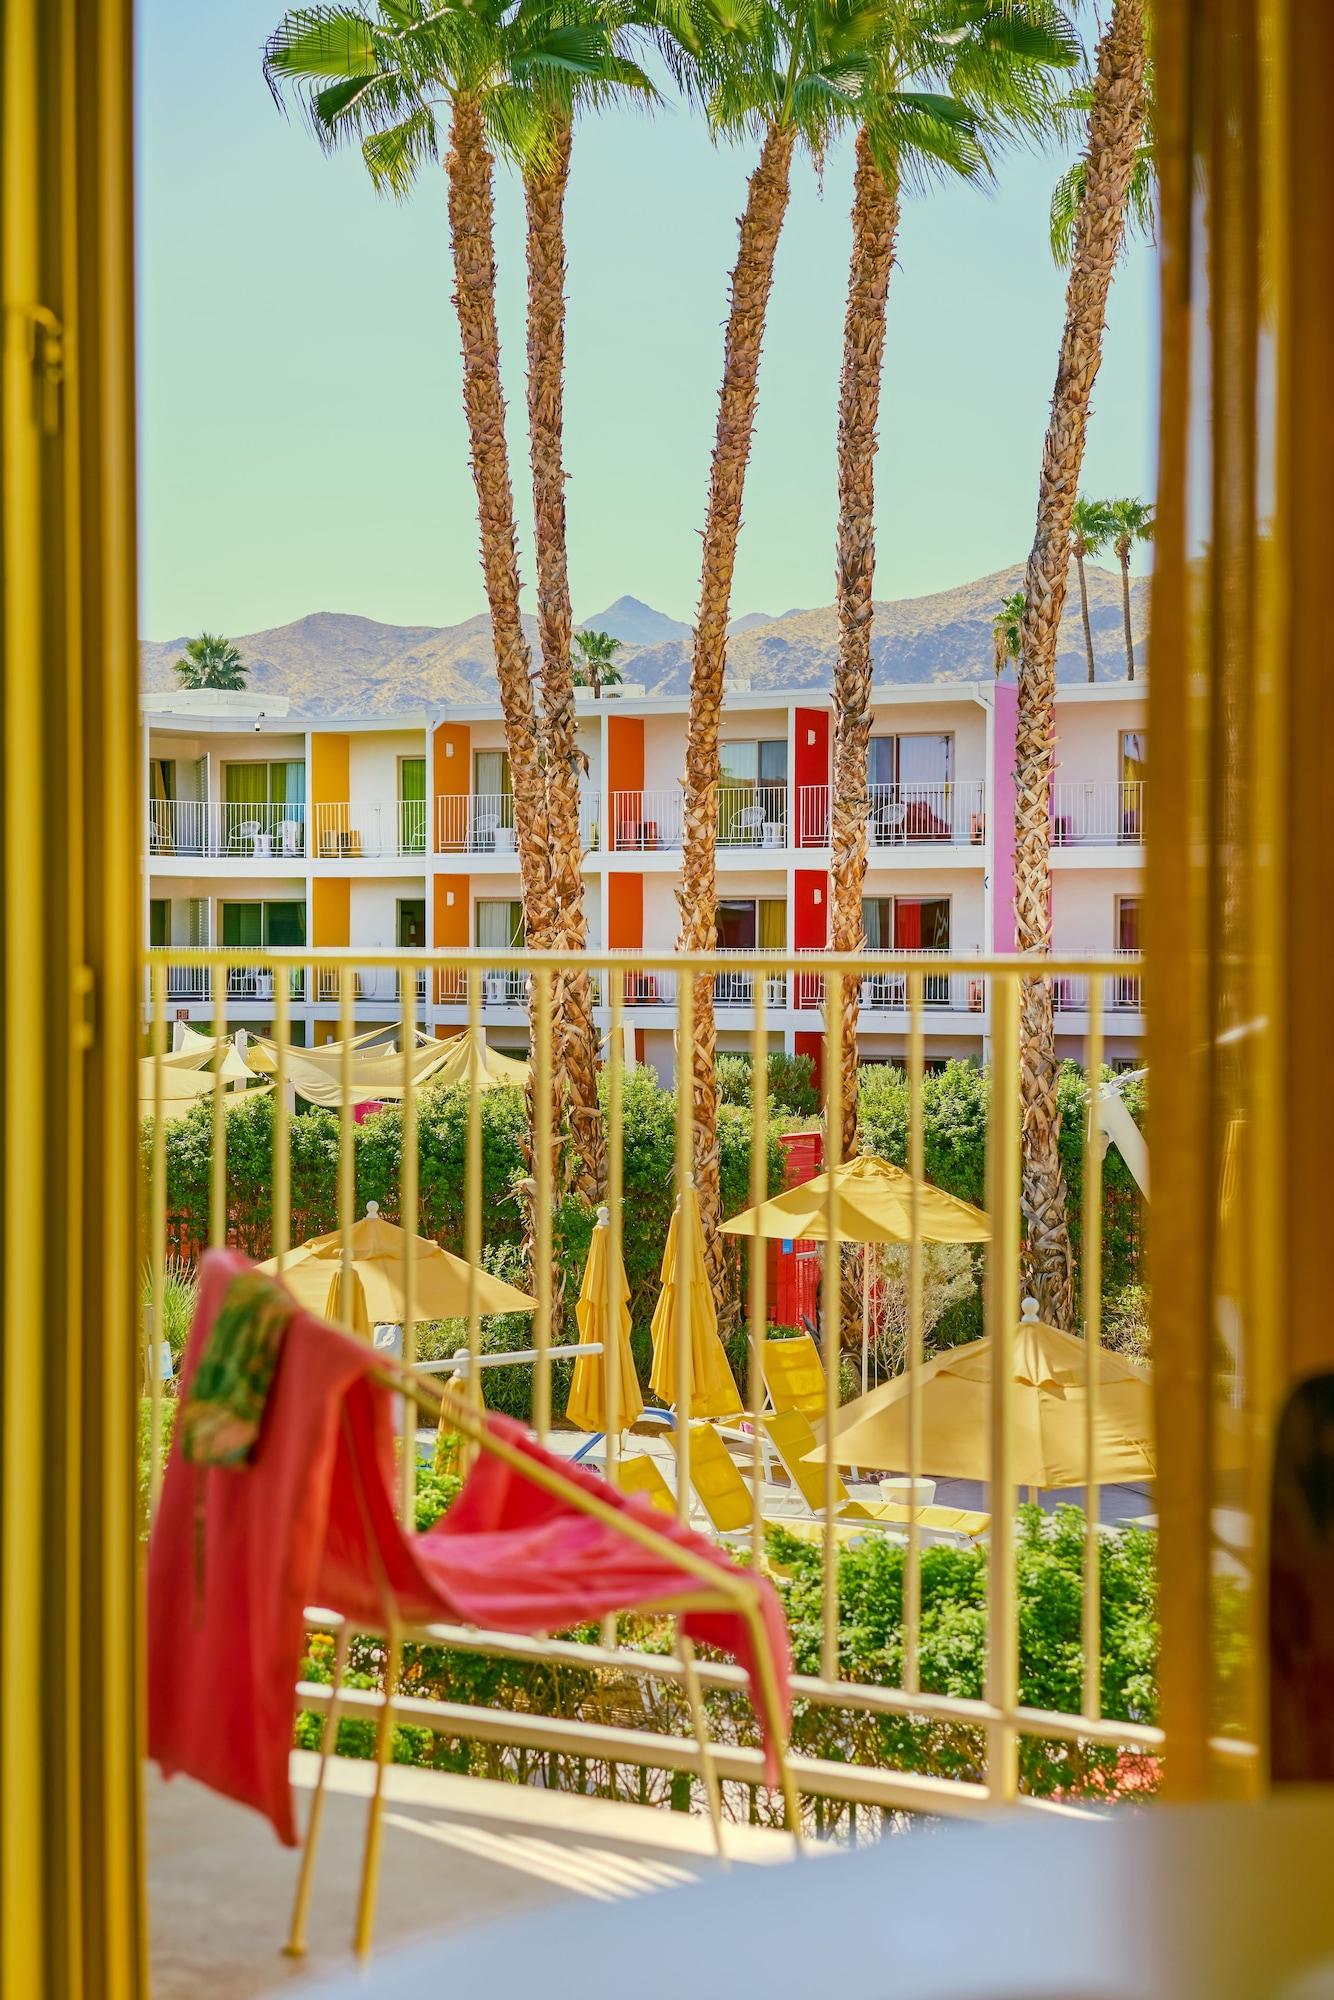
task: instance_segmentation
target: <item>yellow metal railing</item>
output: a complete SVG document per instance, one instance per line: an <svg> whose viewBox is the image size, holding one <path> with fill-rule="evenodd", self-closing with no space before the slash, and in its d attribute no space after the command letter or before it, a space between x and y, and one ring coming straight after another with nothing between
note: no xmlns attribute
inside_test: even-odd
<svg viewBox="0 0 1334 2000"><path fill-rule="evenodd" d="M957 1724L986 1738L985 1770L980 1783L814 1758L793 1758L796 1782L805 1795L899 1810L970 1814L1018 1801L1019 1744L1024 1735L1157 1754L1165 1748L1160 1728L1101 1715L1097 1369L1088 1370L1082 1696L1076 1713L1020 1705L1015 1519L1012 1455L1013 1344L1021 1293L1019 999L1023 978L1086 978L1089 997L1082 1051L1090 1078L1102 1071L1104 982L1139 972L1121 956L1035 963L1002 956L945 963L987 983L991 1082L986 1181L993 1234L986 1251L985 1325L992 1344L989 1439L988 1635L983 1699L954 1698L922 1689L922 1528L911 1506L906 1529L902 1685L894 1687L845 1680L839 1661L837 1469L831 1456L824 1468L821 1672L797 1678L797 1697L816 1706ZM571 961L539 952L252 951L180 948L171 958L209 976L216 1036L227 1034L230 976L240 967L271 969L275 1058L271 1248L280 1261L291 1249L289 1064L292 990L337 992L344 1085L349 1082L359 972L380 967L395 974L401 1048L414 1046L422 974L446 970L466 994L468 1025L481 1034L483 975L499 967L532 981L534 1099L544 1104L550 1091L555 980ZM395 1718L448 1735L671 1770L694 1760L691 1742L574 1718L467 1709L399 1693L392 1698ZM537 1119L534 1140L534 1430L545 1439L552 1423L554 1144L550 1119ZM841 984L866 972L867 956L732 952L726 965L761 974L800 968L824 981L827 1167L838 1166ZM432 1639L468 1650L671 1680L680 1666L618 1644L610 1624L599 1647L432 1627ZM624 1178L624 980L604 981L609 1274L620 1267ZM689 1084L695 986L690 974L714 974L720 955L643 955L644 971L679 973L676 1054L675 1172L680 1187L692 1172L694 1099ZM909 1025L904 1058L909 1087L908 1161L914 1185L923 1177L927 982L941 973L939 954L903 955ZM752 1438L751 1560L766 1560L761 1504L761 1345L767 1328L766 1258L748 1256L744 1313L750 1343L745 1395ZM417 1087L408 1060L403 1061L401 1219L407 1238L403 1360L411 1368L416 1352L413 1242L419 1227ZM922 1469L923 1265L915 1197L908 1280L908 1476L914 1496ZM1082 1255L1090 1353L1100 1333L1102 1156L1095 1118L1086 1120ZM148 1227L154 1327L161 1327L168 1226L165 1131L158 1117L149 1150ZM820 1318L829 1431L838 1408L843 1304L839 1256L826 1254ZM211 1089L210 1243L223 1244L227 1227L227 1083L218 1070ZM464 1250L475 1268L483 1250L481 1095L467 1103ZM346 1086L339 1115L337 1202L344 1261L350 1263L355 1200L355 1121ZM149 955L148 1051L165 1051L169 1032L166 963ZM768 1193L768 1132L764 1091L754 1091L749 1183L755 1205ZM771 1031L764 977L756 977L748 1038L754 1076L764 1075ZM475 1281L467 1309L468 1394L480 1400L481 1325ZM718 1775L753 1786L759 1779L758 1751L719 1746ZM613 1357L608 1368L607 1471L616 1474L621 1393ZM405 1397L402 1507L410 1519L415 1471L415 1414ZM158 1488L163 1390L156 1365L150 1368L153 1499ZM675 1423L678 1509L690 1509L689 1424ZM679 1409L688 1403L690 1346L686 1285L681 1286ZM733 1669L701 1662L700 1684L713 1691L741 1684ZM624 970L624 957L593 951L578 962L583 970ZM836 1237L840 1194L831 1185L825 1227ZM302 1705L327 1706L329 1689L302 1687ZM383 1701L367 1693L346 1695L354 1708ZM157 1063L155 1105L161 1112L163 1065ZM1032 1810L1072 1809L1025 1797ZM353 1287L341 1288L349 1324ZM306 972L305 989L283 975Z"/></svg>

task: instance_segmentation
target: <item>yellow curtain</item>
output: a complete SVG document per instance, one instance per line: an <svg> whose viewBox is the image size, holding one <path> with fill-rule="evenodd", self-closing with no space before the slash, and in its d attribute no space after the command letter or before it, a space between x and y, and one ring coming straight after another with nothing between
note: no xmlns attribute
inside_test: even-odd
<svg viewBox="0 0 1334 2000"><path fill-rule="evenodd" d="M758 948L762 950L784 950L787 944L787 917L786 902L777 898L761 898L758 903Z"/></svg>

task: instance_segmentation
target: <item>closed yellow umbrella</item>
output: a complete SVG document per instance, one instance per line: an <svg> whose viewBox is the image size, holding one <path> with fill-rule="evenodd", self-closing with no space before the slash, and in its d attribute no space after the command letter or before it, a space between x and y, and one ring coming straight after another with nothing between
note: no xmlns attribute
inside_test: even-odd
<svg viewBox="0 0 1334 2000"><path fill-rule="evenodd" d="M903 1243L911 1240L913 1181L907 1172L877 1156L865 1154L845 1162L841 1166L774 1197L723 1224L724 1231L741 1236L816 1241L828 1239L830 1178L836 1191L835 1236L838 1241L862 1243ZM917 1225L922 1240L939 1243L971 1243L990 1239L988 1217L975 1206L922 1180L917 1186Z"/></svg>
<svg viewBox="0 0 1334 2000"><path fill-rule="evenodd" d="M607 1311L610 1244L607 1210L602 1208L594 1229L575 1311L581 1343L602 1343L602 1353L576 1357L566 1414L570 1422L583 1431L604 1432L608 1429L606 1357L611 1340L615 1339L618 1362L617 1432L634 1426L644 1409L630 1342L629 1288L622 1260L611 1274L615 1303L613 1332Z"/></svg>
<svg viewBox="0 0 1334 2000"><path fill-rule="evenodd" d="M1014 1339L1010 1451L1014 1484L1035 1488L1082 1486L1086 1481L1087 1347L1083 1340L1027 1318L1020 1323ZM938 1355L920 1370L917 1383L921 1427L920 1474L984 1481L988 1480L992 1341L987 1337ZM1152 1478L1156 1470L1150 1369L1103 1349L1098 1353L1097 1435L1092 1477L1101 1485ZM908 1423L909 1378L902 1374L842 1408L835 1425L833 1455L837 1463L890 1472L906 1472L909 1460ZM810 1456L824 1462L822 1446Z"/></svg>
<svg viewBox="0 0 1334 2000"><path fill-rule="evenodd" d="M382 1218L374 1201L351 1230L352 1325L366 1336L375 1323L402 1324L406 1316L403 1287L407 1232ZM310 1240L287 1254L281 1274L281 1280L304 1308L337 1323L342 1321L342 1232L337 1230ZM429 1239L415 1238L414 1316L420 1320L462 1318L469 1310L470 1266ZM479 1314L533 1313L537 1300L480 1268L475 1272ZM278 1275L276 1258L260 1268Z"/></svg>
<svg viewBox="0 0 1334 2000"><path fill-rule="evenodd" d="M671 1220L661 1272L662 1290L652 1318L653 1361L649 1386L670 1408L677 1405L677 1363L678 1291L683 1282L688 1288L688 1313L690 1333L690 1407L685 1416L710 1419L739 1413L742 1402L718 1335L716 1309L703 1258L702 1226L696 1189L690 1185L684 1197L690 1203L688 1270L678 1270L678 1228L681 1212L680 1200Z"/></svg>

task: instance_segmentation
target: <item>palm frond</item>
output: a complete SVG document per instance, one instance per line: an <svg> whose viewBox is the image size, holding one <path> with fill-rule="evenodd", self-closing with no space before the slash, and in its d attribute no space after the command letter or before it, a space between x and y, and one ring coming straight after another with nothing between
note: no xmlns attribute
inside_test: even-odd
<svg viewBox="0 0 1334 2000"><path fill-rule="evenodd" d="M377 191L390 193L401 199L409 193L421 167L438 160L439 152L436 121L429 106L419 106L401 123L367 134L362 145L363 158Z"/></svg>

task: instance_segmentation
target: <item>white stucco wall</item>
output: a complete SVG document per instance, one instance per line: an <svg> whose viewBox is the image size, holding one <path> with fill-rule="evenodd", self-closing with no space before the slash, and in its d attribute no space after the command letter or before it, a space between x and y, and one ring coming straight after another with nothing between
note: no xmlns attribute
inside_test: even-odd
<svg viewBox="0 0 1334 2000"><path fill-rule="evenodd" d="M1053 872L1053 941L1056 952L1109 951L1116 947L1116 904L1118 895L1142 893L1142 884L1127 870L1058 870Z"/></svg>
<svg viewBox="0 0 1334 2000"><path fill-rule="evenodd" d="M351 735L349 749L349 781L352 801L395 803L399 796L399 760L406 757L425 757L425 736L422 730Z"/></svg>

